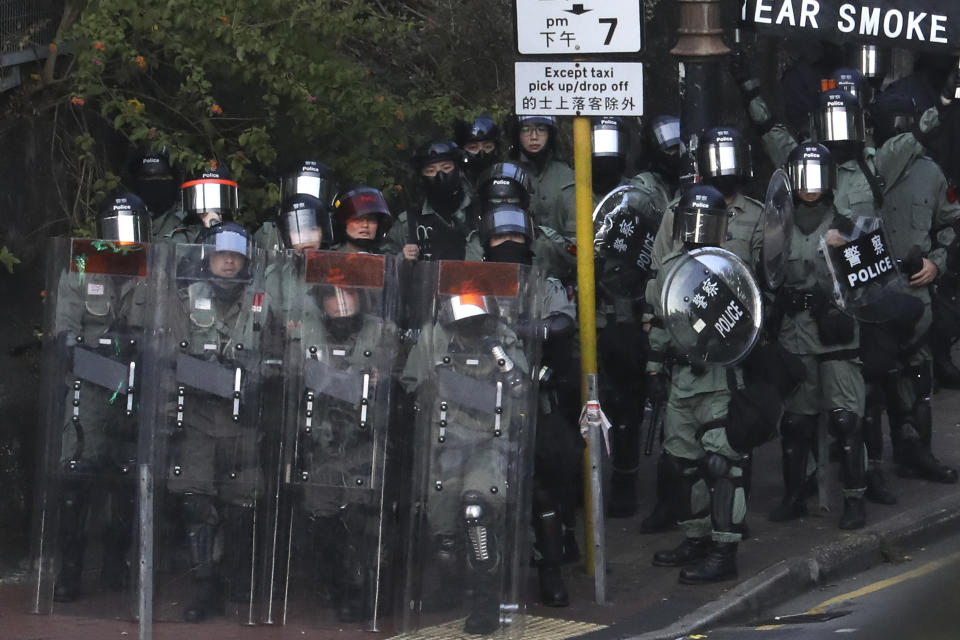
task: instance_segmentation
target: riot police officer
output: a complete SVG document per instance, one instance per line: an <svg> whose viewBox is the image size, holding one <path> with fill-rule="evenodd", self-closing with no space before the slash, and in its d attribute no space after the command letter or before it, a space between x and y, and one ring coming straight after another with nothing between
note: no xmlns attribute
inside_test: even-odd
<svg viewBox="0 0 960 640"><path fill-rule="evenodd" d="M336 188L336 180L332 169L319 161L308 159L300 163L297 167L283 175L280 186L281 200L281 210L277 211L278 220L266 220L255 233L254 238L258 245L268 250L278 250L291 247L284 244L283 232L278 227L282 218L288 218L292 209L289 205L298 196L303 195L316 199L316 203L312 201L298 200L302 203L310 202L310 208L317 211L319 221L329 221ZM323 228L327 233L323 241L325 247L334 244L330 227L324 223ZM318 202L320 208L315 207Z"/></svg>
<svg viewBox="0 0 960 640"><path fill-rule="evenodd" d="M139 404L133 395L134 380L130 375L142 347L145 318L141 315L147 299L146 280L129 274L148 271L145 242L150 238L150 215L142 199L129 192L105 199L97 213L97 239L73 246L70 266L65 266L57 284L53 333L61 347L68 350L69 358L58 352L57 359L73 364L67 379L54 382L59 386L65 383L66 413L53 418L61 421L53 437L59 446L60 499L56 547L61 559L53 593L55 602L71 602L80 596L89 529L98 532L102 546L101 585L118 590L131 578L128 554L135 530L135 470L139 419L137 411ZM112 262L126 261L125 269L111 270ZM96 496L101 509L91 509L92 496ZM97 268L94 262L98 257L106 262ZM117 247L122 242L126 252Z"/></svg>
<svg viewBox="0 0 960 640"><path fill-rule="evenodd" d="M271 315L272 296L263 285L263 266L249 233L238 224L226 222L202 231L195 244L178 246L178 279L177 301L169 311L175 345L176 387L170 390L176 397L176 414L168 417L173 426L166 452L167 490L178 506L194 591L186 600L183 616L188 622L198 622L223 611L227 594L233 602L253 598L255 508L264 488L260 452L259 395L262 354L277 346ZM223 540L223 554L214 554L216 539Z"/></svg>
<svg viewBox="0 0 960 640"><path fill-rule="evenodd" d="M490 116L484 114L476 117L470 122L459 120L454 125L454 139L456 143L463 151L461 162L462 169L468 181L475 187L481 174L498 160L499 141L500 129Z"/></svg>
<svg viewBox="0 0 960 640"><path fill-rule="evenodd" d="M556 387L550 383L560 379L570 367L575 327L575 305L568 298L561 282L555 278L547 278L545 284L546 295L542 322L544 341L539 390L540 397L535 452L533 507L533 523L537 549L539 553L538 567L541 602L548 606L567 607L569 598L562 576L560 566L564 559L565 547L574 544L575 504L579 476L576 471L582 458L583 443L576 426L569 423L560 411ZM531 247L535 231L532 219L522 208L509 204L496 204L481 218L478 237L484 248L483 260L490 262L532 264L533 258Z"/></svg>
<svg viewBox="0 0 960 640"><path fill-rule="evenodd" d="M867 524L863 496L866 486L863 437L860 419L863 414L865 392L858 351L858 327L855 319L843 313L819 287L820 282L829 281L826 262L820 248L820 240L836 222L831 198L836 178L836 168L829 151L822 145L805 142L792 151L787 167L794 196L794 226L783 285L776 293L779 322L778 341L787 351L801 357L807 372L806 381L785 400L785 411L781 423L782 468L785 490L783 501L769 516L771 521L783 521L806 515L805 486L808 459L816 436L819 413L827 412L829 428L841 445L844 509L838 525L843 529L860 529Z"/></svg>
<svg viewBox="0 0 960 640"><path fill-rule="evenodd" d="M681 570L680 582L694 584L728 579L736 576L736 554L746 510L746 495L744 489L744 454L731 447L725 431L732 392L740 382L734 369L705 365L694 366L680 358L675 361L669 377L669 392L663 377L663 357L651 357L646 369L661 384L653 393L666 396L664 455L672 468L674 493L673 507L685 536L684 542L675 549L655 552L653 565L679 567L698 562ZM669 338L662 324L665 318L660 299L666 271L672 261L682 258L687 247L704 246L732 247L754 263L758 257L759 245L755 254L742 239L726 240L729 217L726 199L717 189L708 185L694 185L685 192L673 210L671 235L676 249L667 254L657 275L648 285L646 297L657 319L649 334L651 352L668 354ZM730 374L737 382L731 386Z"/></svg>
<svg viewBox="0 0 960 640"><path fill-rule="evenodd" d="M170 240L175 243L195 243L203 230L224 222L233 220L239 210L238 184L231 179L225 167L212 162L210 167L205 169L181 185L181 204L184 214L181 224L170 233Z"/></svg>
<svg viewBox="0 0 960 640"><path fill-rule="evenodd" d="M931 301L931 285L946 268L947 253L945 247L938 247L937 233L960 221L960 204L950 201L947 182L940 167L929 158L912 132L916 114L893 96L888 98L881 94L873 108L877 125L875 134L878 147L876 162L885 183L885 192L881 215L892 253L909 279L907 291L923 305L920 320L894 342L898 345L894 379L884 375L887 380L873 380L875 392L870 394L868 412L874 432L872 458L879 461L883 438L878 436L881 395L886 396L895 456L901 475L918 476L928 480L950 483L957 482L957 471L939 462L931 452L932 420L929 398L932 391L932 356L926 339L932 322ZM888 498L883 491L876 491L877 497Z"/></svg>
<svg viewBox="0 0 960 640"><path fill-rule="evenodd" d="M427 144L416 151L412 160L425 196L419 211L400 212L396 224L385 238L383 249L385 253L399 255L408 260L462 260L465 253L466 237L476 224L471 210L470 190L460 168L462 154L460 149L454 142L438 141Z"/></svg>
<svg viewBox="0 0 960 640"><path fill-rule="evenodd" d="M339 242L331 248L340 251L375 253L387 252L386 247L389 243L390 233L393 226L393 217L381 192L373 187L360 186L339 194L334 203L333 222L333 235Z"/></svg>
<svg viewBox="0 0 960 640"><path fill-rule="evenodd" d="M144 202L152 217L151 232L152 238L156 240L168 239L172 233L181 223L184 216L178 192L179 186L165 149L158 151L145 153L137 158L134 168L134 191Z"/></svg>

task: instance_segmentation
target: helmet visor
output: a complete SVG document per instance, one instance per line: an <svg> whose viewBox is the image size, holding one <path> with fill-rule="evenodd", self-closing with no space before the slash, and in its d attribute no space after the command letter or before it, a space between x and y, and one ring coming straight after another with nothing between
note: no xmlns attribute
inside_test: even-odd
<svg viewBox="0 0 960 640"><path fill-rule="evenodd" d="M318 175L306 174L300 174L284 178L282 185L282 198L284 201L291 197L300 194L310 195L318 199L328 206L332 199L333 188L329 179Z"/></svg>
<svg viewBox="0 0 960 640"><path fill-rule="evenodd" d="M592 130L592 154L594 157L601 156L621 156L625 154L619 131L611 128L597 128Z"/></svg>
<svg viewBox="0 0 960 640"><path fill-rule="evenodd" d="M320 224L318 211L311 209L298 209L282 213L281 227L284 231L283 236L284 243L290 248L307 245L314 245L319 247L324 240L324 227Z"/></svg>
<svg viewBox="0 0 960 640"><path fill-rule="evenodd" d="M822 195L829 193L834 189L836 182L836 172L833 162L825 161L821 158L804 158L789 164L788 171L791 181L791 186L795 192Z"/></svg>
<svg viewBox="0 0 960 640"><path fill-rule="evenodd" d="M722 212L707 210L696 210L694 211L677 211L674 223L674 238L681 242L698 245L719 246L726 238L726 233L729 217L726 212Z"/></svg>
<svg viewBox="0 0 960 640"><path fill-rule="evenodd" d="M181 186L182 202L184 211L197 214L205 212L233 212L239 210L238 187L236 182L220 179L207 179L187 182Z"/></svg>
<svg viewBox="0 0 960 640"><path fill-rule="evenodd" d="M732 141L715 141L702 146L700 171L701 175L713 177L728 176L741 176L744 171L744 159L740 158L738 152L738 146Z"/></svg>
<svg viewBox="0 0 960 640"><path fill-rule="evenodd" d="M205 240L205 245L210 253L227 252L227 251L237 253L248 258L251 257L251 247L248 237L231 229L221 229Z"/></svg>
<svg viewBox="0 0 960 640"><path fill-rule="evenodd" d="M98 219L98 238L111 241L137 243L150 241L150 230L149 221L146 216L131 212L119 212Z"/></svg>
<svg viewBox="0 0 960 640"><path fill-rule="evenodd" d="M523 235L528 245L533 242L533 229L529 214L518 208L506 207L486 212L480 222L479 232L481 243L486 246L495 235L514 233Z"/></svg>
<svg viewBox="0 0 960 640"><path fill-rule="evenodd" d="M672 148L677 147L681 144L680 133L680 124L679 120L661 120L652 125L652 131L659 148L664 151Z"/></svg>
<svg viewBox="0 0 960 640"><path fill-rule="evenodd" d="M820 142L841 142L845 141L864 142L864 125L862 115L859 109L842 104L823 106L816 112L814 116L814 129L817 133Z"/></svg>

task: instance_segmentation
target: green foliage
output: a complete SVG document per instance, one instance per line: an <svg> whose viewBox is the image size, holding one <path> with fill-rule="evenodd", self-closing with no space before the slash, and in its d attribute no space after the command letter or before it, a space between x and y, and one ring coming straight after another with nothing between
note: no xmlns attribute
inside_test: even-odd
<svg viewBox="0 0 960 640"><path fill-rule="evenodd" d="M214 160L227 165L239 184L247 221L276 204L276 173L303 157L314 157L332 165L347 182L361 182L387 189L403 181L410 147L422 135L449 137L452 119L487 111L501 116L512 87L504 85L513 51L500 40L511 35L502 25L492 37L489 27L498 11L509 26L509 2L476 0L456 4L437 0L403 2L350 0L223 0L201 3L190 0L172 0L162 3L131 3L126 0L102 0L88 5L65 39L73 42L77 65L70 78L72 91L64 100L81 113L81 123L97 115L112 129L138 147L166 147L173 162L186 174ZM118 168L109 165L88 127L74 140L77 154L97 168L84 173L88 212L98 198L118 184Z"/></svg>
<svg viewBox="0 0 960 640"><path fill-rule="evenodd" d="M9 274L13 274L15 265L20 264L22 261L9 251L8 246L3 246L0 250L0 262L6 269Z"/></svg>

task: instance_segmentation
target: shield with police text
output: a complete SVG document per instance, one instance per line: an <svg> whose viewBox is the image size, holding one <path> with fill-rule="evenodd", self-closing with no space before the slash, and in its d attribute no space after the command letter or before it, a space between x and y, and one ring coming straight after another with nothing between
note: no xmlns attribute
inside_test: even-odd
<svg viewBox="0 0 960 640"><path fill-rule="evenodd" d="M790 246L793 227L793 198L788 175L782 169L778 169L772 176L767 189L763 215L763 232L762 261L765 283L770 290L776 290L784 281L786 264L789 258Z"/></svg>
<svg viewBox="0 0 960 640"><path fill-rule="evenodd" d="M536 269L516 263L439 262L418 264L418 277L431 281L432 300L423 300L427 321L407 359L399 380L414 401L411 492L405 514L408 520L400 607L405 630L429 629L439 637L458 637L463 632L520 635L524 600L522 596L530 546L527 535L530 513L528 481L532 474L532 452L540 340L539 333L529 329L541 315L542 285Z"/></svg>
<svg viewBox="0 0 960 640"><path fill-rule="evenodd" d="M902 300L906 290L906 282L892 253L879 215L859 216L851 220L843 219L842 228L831 228L820 238L820 244L830 275L830 280L824 283L837 306L845 312L864 322L884 322L898 317Z"/></svg>
<svg viewBox="0 0 960 640"><path fill-rule="evenodd" d="M616 298L638 299L643 297L651 272L653 245L664 209L656 204L656 198L642 189L632 185L623 185L614 189L602 199L593 212L594 236L594 245L597 262L598 284L605 293Z"/></svg>
<svg viewBox="0 0 960 640"><path fill-rule="evenodd" d="M287 312L287 335L283 382L284 407L275 529L266 539L274 581L266 621L332 631L349 627L377 631L390 600L390 577L397 555L396 532L391 510L397 499L399 486L394 473L393 446L389 430L394 364L397 359L397 264L393 257L371 254L309 250L300 255L289 253L280 274Z"/></svg>
<svg viewBox="0 0 960 640"><path fill-rule="evenodd" d="M664 315L664 323L677 350L692 363L706 363L722 365L735 364L747 356L759 337L763 307L760 289L748 266L732 252L717 247L701 247L680 255L663 266L668 269L661 295L661 303Z"/></svg>
<svg viewBox="0 0 960 640"><path fill-rule="evenodd" d="M140 243L58 237L49 241L43 348L44 374L40 400L42 415L42 454L35 512L32 608L37 613L134 619L137 614L140 543L137 506L142 498L138 477L142 460L138 460L138 435L151 427L150 418L141 408L142 393L150 386L143 376L144 355L158 293L157 272L162 272L168 248Z"/></svg>

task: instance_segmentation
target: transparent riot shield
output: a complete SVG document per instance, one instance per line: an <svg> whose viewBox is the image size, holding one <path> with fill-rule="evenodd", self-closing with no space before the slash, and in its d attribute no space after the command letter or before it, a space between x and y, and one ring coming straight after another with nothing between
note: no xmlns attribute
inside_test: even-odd
<svg viewBox="0 0 960 640"><path fill-rule="evenodd" d="M789 260L790 246L793 228L793 197L788 176L782 169L778 169L772 176L767 189L763 215L764 229L762 253L763 274L768 290L775 290L783 283L787 261Z"/></svg>
<svg viewBox="0 0 960 640"><path fill-rule="evenodd" d="M536 394L535 372L539 355L538 336L528 329L540 315L542 289L537 271L517 264L444 262L435 265L421 264L420 277L432 279L433 299L422 301L429 318L406 362L400 380L415 406L412 487L402 585L403 628L409 631L428 628L444 637L460 637L460 633L520 635L523 607L522 591L529 554L530 509L527 480L532 474Z"/></svg>
<svg viewBox="0 0 960 640"><path fill-rule="evenodd" d="M45 310L43 388L41 392L43 439L38 500L35 512L32 608L35 612L131 619L137 616L138 518L137 446L139 433L150 429L150 418L141 411L142 367L151 303L158 294L156 272L162 268L165 247L88 239L57 238L49 241Z"/></svg>
<svg viewBox="0 0 960 640"><path fill-rule="evenodd" d="M268 520L267 479L276 475L265 449L277 438L280 397L265 397L262 390L267 379L279 377L282 358L282 320L275 309L273 293L265 286L266 257L242 232L216 237L208 244L183 244L175 246L174 271L158 300L163 313L155 337L155 361L151 371L155 429L144 448L152 451L154 468L153 553L153 619L198 622L219 618L250 624L261 619L266 568L261 553Z"/></svg>
<svg viewBox="0 0 960 640"><path fill-rule="evenodd" d="M283 277L290 281L283 291L294 291L295 299L289 310L284 374L285 398L277 527L268 556L274 559L274 597L267 622L319 629L363 628L377 631L390 604L390 577L396 546L396 532L390 508L398 497L389 432L394 367L397 351L396 305L397 265L391 256L308 250L303 256L289 254Z"/></svg>
<svg viewBox="0 0 960 640"><path fill-rule="evenodd" d="M762 299L759 287L749 268L732 252L716 247L701 247L681 255L664 266L667 270L661 295L661 303L665 319L665 325L677 350L692 362L725 365L735 364L747 356L759 337L762 319Z"/></svg>
<svg viewBox="0 0 960 640"><path fill-rule="evenodd" d="M641 299L644 295L647 281L651 275L652 255L654 242L663 212L654 205L651 197L637 186L623 185L613 190L602 199L593 212L594 236L594 245L597 262L598 284L608 296L633 300Z"/></svg>
<svg viewBox="0 0 960 640"><path fill-rule="evenodd" d="M879 215L856 217L842 228L829 229L820 239L820 244L831 278L824 283L829 294L840 309L861 321L873 323L884 322L898 317L906 290L906 282L899 269L897 261L890 252L890 247Z"/></svg>

